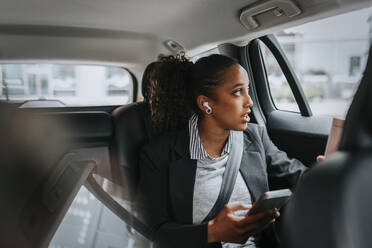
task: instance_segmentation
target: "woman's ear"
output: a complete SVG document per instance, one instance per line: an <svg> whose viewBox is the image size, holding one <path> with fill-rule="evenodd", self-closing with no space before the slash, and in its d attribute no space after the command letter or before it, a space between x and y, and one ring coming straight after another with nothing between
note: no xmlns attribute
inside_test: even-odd
<svg viewBox="0 0 372 248"><path fill-rule="evenodd" d="M199 95L196 100L197 100L197 104L199 109L204 113L206 113L207 109L207 106L212 107L212 100L208 97L203 95Z"/></svg>

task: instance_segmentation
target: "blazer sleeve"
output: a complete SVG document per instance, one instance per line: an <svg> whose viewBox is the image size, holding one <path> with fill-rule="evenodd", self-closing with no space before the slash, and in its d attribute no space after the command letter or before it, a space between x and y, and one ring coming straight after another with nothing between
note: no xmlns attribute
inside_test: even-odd
<svg viewBox="0 0 372 248"><path fill-rule="evenodd" d="M164 166L158 166L154 163L149 155L149 153L143 150L140 156L140 176L138 196L140 200L141 212L146 224L152 229L152 240L155 244L155 247L178 247L182 248L197 247L207 247L207 223L198 225L186 224L178 223L172 218L170 201L169 197L168 176L168 165ZM159 155L157 156L160 157L165 154Z"/></svg>
<svg viewBox="0 0 372 248"><path fill-rule="evenodd" d="M261 138L265 152L265 156L267 165L267 169L269 184L270 189L289 188L294 189L298 181L303 174L308 168L304 165L297 159L289 159L286 153L278 149L276 145L273 143L268 135L266 128L260 126L261 132Z"/></svg>

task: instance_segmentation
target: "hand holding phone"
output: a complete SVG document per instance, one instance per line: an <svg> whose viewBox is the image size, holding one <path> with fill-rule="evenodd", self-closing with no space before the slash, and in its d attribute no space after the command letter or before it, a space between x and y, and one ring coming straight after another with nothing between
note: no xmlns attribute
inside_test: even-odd
<svg viewBox="0 0 372 248"><path fill-rule="evenodd" d="M254 203L252 207L247 214L248 215L252 215L256 214L265 210L276 209L280 209L289 199L292 194L291 190L287 189L283 189L281 190L269 191L262 194L258 200Z"/></svg>

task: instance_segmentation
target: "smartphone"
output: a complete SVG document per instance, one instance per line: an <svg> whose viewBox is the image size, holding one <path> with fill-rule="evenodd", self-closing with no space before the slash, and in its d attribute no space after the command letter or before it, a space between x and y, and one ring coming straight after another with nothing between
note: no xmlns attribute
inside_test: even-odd
<svg viewBox="0 0 372 248"><path fill-rule="evenodd" d="M292 194L291 190L289 189L280 189L282 190L269 191L262 194L259 199L255 202L250 210L249 209L248 215L252 215L260 212L266 210L273 209L277 208L279 210L289 199Z"/></svg>

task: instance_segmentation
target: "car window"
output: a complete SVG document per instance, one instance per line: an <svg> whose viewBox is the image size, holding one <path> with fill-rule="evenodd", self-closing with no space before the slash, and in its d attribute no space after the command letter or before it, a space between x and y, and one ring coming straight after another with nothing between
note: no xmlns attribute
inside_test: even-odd
<svg viewBox="0 0 372 248"><path fill-rule="evenodd" d="M120 105L132 102L133 98L133 79L130 73L124 68L109 66L85 65L55 64L0 64L0 78L1 82L0 93L0 99L10 101L25 102L25 107L32 106L52 107L59 106Z"/></svg>
<svg viewBox="0 0 372 248"><path fill-rule="evenodd" d="M265 66L267 79L273 101L276 108L282 110L296 112L300 112L299 108L295 100L293 93L285 76L276 59L268 47L261 41L259 41L261 51Z"/></svg>
<svg viewBox="0 0 372 248"><path fill-rule="evenodd" d="M372 8L367 8L345 14L310 23L278 32L275 35L297 75L314 115L323 115L344 117L353 97L354 92L358 85L363 73L367 58L368 52L372 38ZM280 78L285 78L275 70L271 70L270 67L277 68L275 64L275 60L270 59L270 53L265 53L266 57L265 62L268 63L267 68L271 92L274 102L278 109L287 109L296 108L296 104L292 99L290 94L281 94L287 91L288 86L284 83L280 82Z"/></svg>

